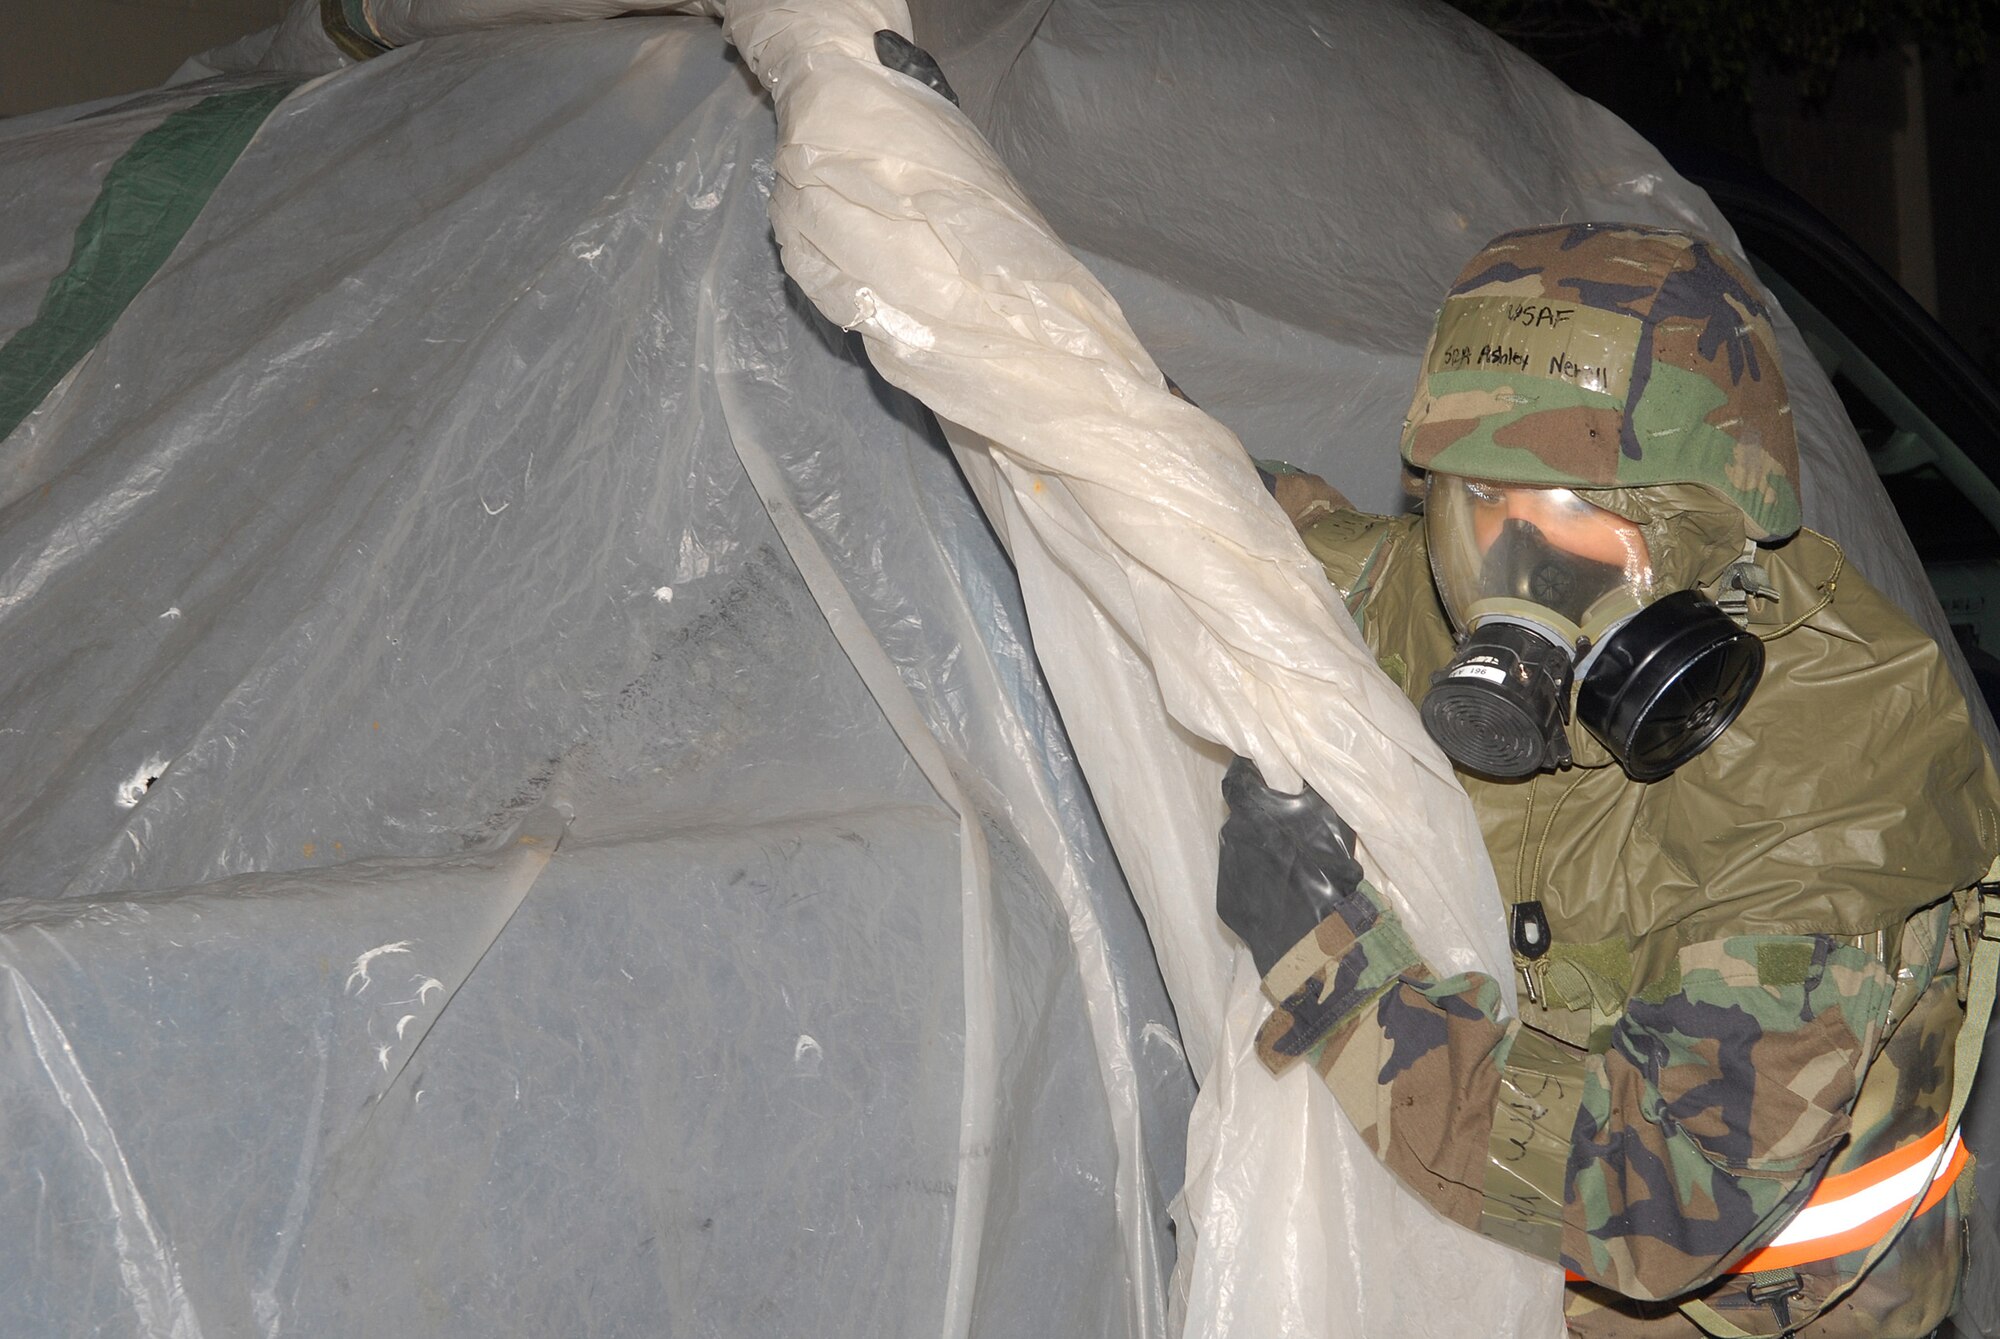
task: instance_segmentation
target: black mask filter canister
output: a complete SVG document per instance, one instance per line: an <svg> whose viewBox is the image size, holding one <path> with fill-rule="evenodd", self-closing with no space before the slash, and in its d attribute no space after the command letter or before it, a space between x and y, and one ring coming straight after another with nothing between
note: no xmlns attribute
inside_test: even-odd
<svg viewBox="0 0 2000 1339"><path fill-rule="evenodd" d="M1765 658L1762 643L1696 591L1680 591L1658 599L1612 629L1595 648L1579 643L1585 653L1580 676L1572 649L1555 630L1519 616L1484 620L1462 639L1452 660L1434 676L1420 709L1425 728L1454 762L1470 771L1498 779L1516 779L1570 765L1571 749L1566 727L1570 690L1576 679L1576 716L1636 781L1659 781L1710 746L1744 709L1762 674Z"/></svg>
<svg viewBox="0 0 2000 1339"><path fill-rule="evenodd" d="M1434 676L1419 710L1425 729L1454 762L1472 772L1501 779L1514 779L1567 766L1572 759L1565 723L1573 675L1572 652L1540 628L1525 622L1490 620L1462 639L1452 660Z"/></svg>
<svg viewBox="0 0 2000 1339"><path fill-rule="evenodd" d="M1505 520L1479 563L1479 591L1508 600L1522 613L1482 619L1461 643L1452 661L1436 676L1420 710L1427 729L1456 763L1480 774L1509 779L1570 765L1571 755L1566 729L1574 662L1571 643L1527 610L1539 609L1578 624L1591 604L1621 583L1622 570L1613 564L1583 560L1550 544L1537 525L1516 518Z"/></svg>
<svg viewBox="0 0 2000 1339"><path fill-rule="evenodd" d="M1587 665L1577 692L1577 716L1636 781L1648 782L1662 779L1709 747L1743 711L1760 679L1766 662L1763 643L1699 593L1685 590L1669 594L1639 612L1607 636Z"/></svg>

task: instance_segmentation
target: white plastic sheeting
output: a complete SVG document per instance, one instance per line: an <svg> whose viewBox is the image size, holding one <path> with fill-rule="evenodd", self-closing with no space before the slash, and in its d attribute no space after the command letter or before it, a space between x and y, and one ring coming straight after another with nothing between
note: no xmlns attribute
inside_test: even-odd
<svg viewBox="0 0 2000 1339"><path fill-rule="evenodd" d="M1190 1333L1348 1333L1422 1333L1484 1319L1556 1331L1559 1273L1445 1223L1398 1188L1307 1074L1274 1084L1250 1047L1262 995L1246 951L1231 955L1211 910L1221 771L1232 751L1252 755L1281 787L1305 777L1357 825L1367 859L1431 959L1449 971L1477 968L1508 981L1497 891L1470 804L1403 693L1376 667L1328 585L1227 428L1169 393L1111 297L1054 237L970 124L939 96L880 65L872 34L908 28L900 0L796 7L730 0L724 27L775 95L780 136L771 216L787 269L828 317L863 334L874 366L937 413L1020 570L1037 644L1113 839L1146 916L1210 1115L1192 1130ZM1351 1271L1269 1271L1264 1261L1351 1259ZM1218 1163L1225 1142L1246 1175L1232 1179Z"/></svg>
<svg viewBox="0 0 2000 1339"><path fill-rule="evenodd" d="M340 1332L397 1321L417 1331L1157 1333L1185 1084L1153 968L1034 673L1003 566L917 412L783 297L761 219L771 112L716 60L712 26L629 21L427 41L295 96L119 331L1 451L0 571L80 593L7 603L4 720L79 724L0 740L45 790L1 810L0 888L79 901L19 912L1 948L21 1005L5 1094L77 1167L49 1202L99 1206L33 1241L7 1332L58 1332L80 1313L129 1332ZM1192 1127L1183 1260L1190 1334L1549 1333L1553 1287L1396 1195L1310 1082L1269 1083L1244 1054L1258 1002L1207 908L1221 761L1166 714L1337 794L1445 961L1480 961L1479 885L1424 874L1437 803L1406 798L1424 748L1336 636L1340 620L1216 425L1164 396L1111 299L1039 233L1037 209L1082 253L1167 369L1256 453L1318 467L1370 505L1396 505L1393 439L1435 295L1485 235L1558 216L1722 224L1635 136L1451 14L1398 5L1065 3L920 6L917 25L1034 206L935 97L871 65L866 33L902 18L877 6L737 9L738 37L767 76L832 21L825 100L791 107L780 76L779 235L810 291L951 421L961 461L1014 554L1042 661L1148 923L1204 1088ZM1922 608L1921 578L1830 392L1787 330L1808 461L1807 505L1881 583ZM370 9L395 40L586 11L412 2ZM313 71L336 66L306 7L233 58ZM575 820L530 896L507 856L553 806ZM236 1172L186 1113L219 1092L255 1135ZM354 964L394 966L436 948L381 1014ZM104 814L101 793L160 767L135 811ZM2 1183L10 1219L47 1197L17 1164ZM541 1105L503 1122L510 1074L535 1076ZM849 1044L799 1020L798 991L845 1022ZM165 987L144 966L163 943L195 952ZM144 1026L202 1038L135 1058ZM32 150L63 164L67 126ZM939 1016L965 1045L936 1055Z"/></svg>
<svg viewBox="0 0 2000 1339"><path fill-rule="evenodd" d="M1006 562L925 414L870 373L855 346L788 291L766 224L773 117L712 21L686 19L504 32L422 44L301 90L274 114L171 260L104 341L0 449L0 890L0 1319L0 1334L939 1334L956 1239L973 1241L966 1316L981 1334L1158 1334L1190 1080L1147 943L1036 672ZM46 174L96 161L99 127L44 120L0 141ZM967 1158L986 1189L970 1231L953 1234ZM783 492L776 525L741 462L753 455Z"/></svg>

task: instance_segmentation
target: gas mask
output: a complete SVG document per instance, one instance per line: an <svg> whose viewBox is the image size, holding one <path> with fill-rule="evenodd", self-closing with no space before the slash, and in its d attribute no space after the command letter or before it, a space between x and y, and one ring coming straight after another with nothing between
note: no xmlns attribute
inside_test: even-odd
<svg viewBox="0 0 2000 1339"><path fill-rule="evenodd" d="M1426 729L1452 760L1469 771L1502 780L1571 765L1570 711L1635 780L1658 781L1706 749L1742 711L1763 672L1764 647L1711 601L1690 589L1661 594L1640 527L1564 488L1497 484L1434 473L1427 492L1426 523L1435 584L1460 638L1454 657L1434 677L1419 710Z"/></svg>

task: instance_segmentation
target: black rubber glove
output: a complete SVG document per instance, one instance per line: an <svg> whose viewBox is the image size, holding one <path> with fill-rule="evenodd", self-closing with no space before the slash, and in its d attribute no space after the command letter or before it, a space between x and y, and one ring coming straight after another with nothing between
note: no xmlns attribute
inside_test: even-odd
<svg viewBox="0 0 2000 1339"><path fill-rule="evenodd" d="M1269 788L1250 759L1237 757L1224 778L1223 793L1230 812L1222 831L1216 900L1217 914L1252 951L1260 976L1268 973L1285 954L1355 892L1364 875L1353 853L1355 840L1353 829L1309 787L1292 796Z"/></svg>
<svg viewBox="0 0 2000 1339"><path fill-rule="evenodd" d="M955 106L959 105L959 100L934 58L926 51L890 29L876 31L874 39L878 59L885 67L915 79L940 94Z"/></svg>

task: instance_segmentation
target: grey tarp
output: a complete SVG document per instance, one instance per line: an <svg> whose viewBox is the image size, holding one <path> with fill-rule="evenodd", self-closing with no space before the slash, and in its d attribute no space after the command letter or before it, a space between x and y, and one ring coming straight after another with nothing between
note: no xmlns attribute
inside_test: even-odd
<svg viewBox="0 0 2000 1339"><path fill-rule="evenodd" d="M921 408L890 391L783 284L764 220L770 109L703 20L625 20L432 39L305 88L280 107L171 260L103 343L0 450L0 889L0 1228L0 1334L882 1334L937 1330L959 1160L967 946L986 945L996 983L993 1179L977 1273L977 1334L1153 1334L1191 1087L1156 968L1037 673L1008 568ZM1375 506L1395 505L1393 441L1431 302L1486 233L1583 211L1722 229L1709 207L1626 129L1446 13L1402 6L1127 4L919 5L919 29L1042 208L1114 290L1160 362L1260 454L1320 467ZM962 835L831 629L738 462L737 437L771 457L842 588L972 791L992 860L991 922L966 933ZM0 315L26 319L116 142L159 118L142 112L1 126ZM1807 506L1886 590L1922 607L1921 577L1833 397L1787 329L1808 461Z"/></svg>

